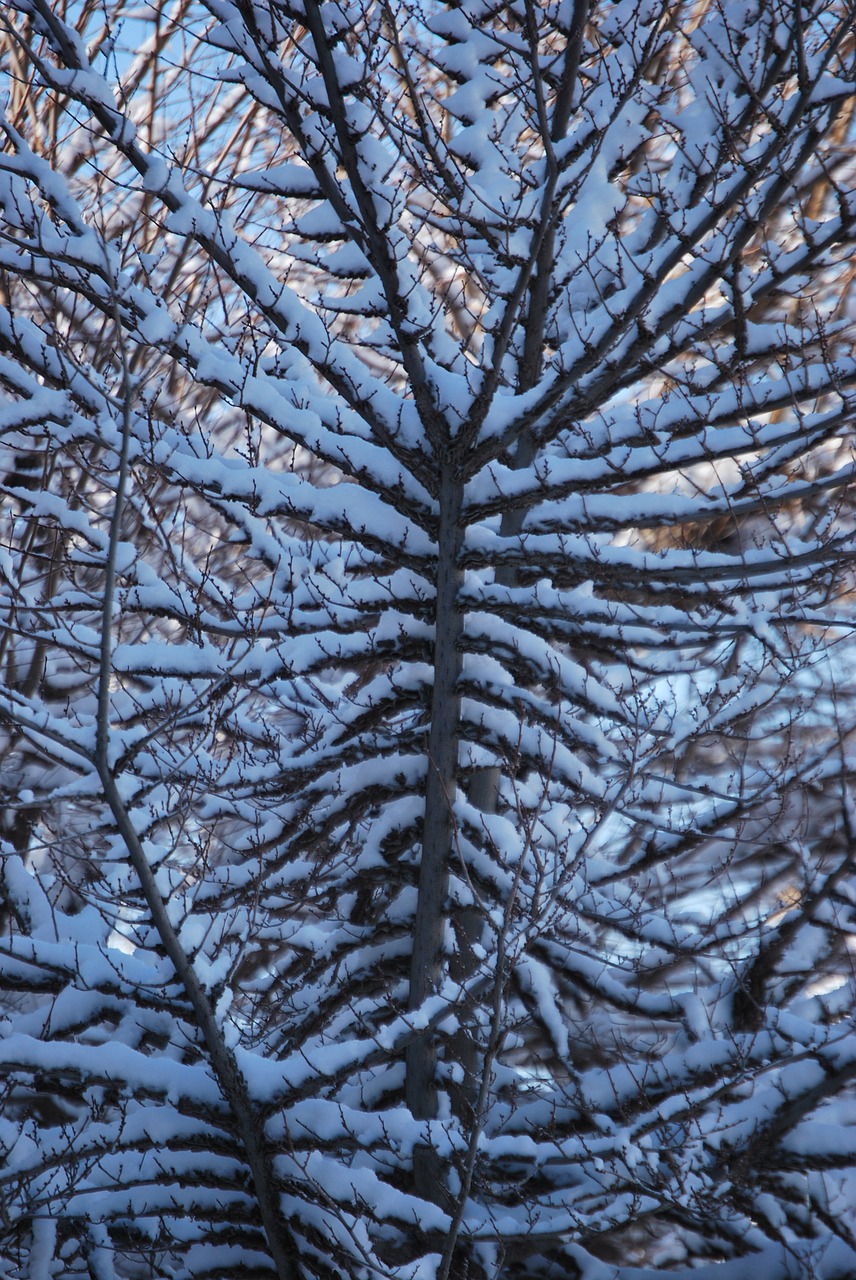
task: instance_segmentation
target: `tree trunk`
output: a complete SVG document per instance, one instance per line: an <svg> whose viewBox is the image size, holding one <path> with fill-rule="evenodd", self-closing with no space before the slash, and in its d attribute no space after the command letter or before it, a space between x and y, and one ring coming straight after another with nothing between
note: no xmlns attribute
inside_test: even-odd
<svg viewBox="0 0 856 1280"><path fill-rule="evenodd" d="M462 486L450 463L445 463L441 477L433 689L421 865L411 967L409 1009L415 1012L438 987L441 975L450 868L455 836L453 808L457 783L460 699L457 686L461 670L462 619L458 598L461 573L458 567ZM406 1052L406 1102L415 1118L428 1120L438 1116L436 1073L437 1053L434 1031L426 1031L415 1038ZM434 1149L425 1145L414 1152L414 1175L417 1194L436 1201L441 1195L439 1164Z"/></svg>

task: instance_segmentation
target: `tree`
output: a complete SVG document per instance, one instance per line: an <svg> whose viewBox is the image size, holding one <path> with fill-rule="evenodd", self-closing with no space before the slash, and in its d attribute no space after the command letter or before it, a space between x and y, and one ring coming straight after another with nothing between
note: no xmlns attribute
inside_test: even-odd
<svg viewBox="0 0 856 1280"><path fill-rule="evenodd" d="M846 647L852 624L854 6L844 0L668 3L163 0L144 9L13 0L1 17L7 98L0 163L0 384L3 388L3 859L0 1221L5 1274L35 1277L635 1277L682 1267L723 1277L854 1274L854 1037L853 698Z"/></svg>

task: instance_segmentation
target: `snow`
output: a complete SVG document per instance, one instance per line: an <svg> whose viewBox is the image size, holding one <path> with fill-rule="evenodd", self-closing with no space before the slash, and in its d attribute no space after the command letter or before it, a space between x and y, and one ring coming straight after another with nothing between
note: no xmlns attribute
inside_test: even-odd
<svg viewBox="0 0 856 1280"><path fill-rule="evenodd" d="M313 10L206 0L214 30L155 33L142 12L105 53L95 8L73 29L35 5L42 56L31 92L38 117L44 80L61 106L56 148L30 145L27 117L3 120L0 346L2 892L0 1036L2 1186L16 1273L108 1277L143 1266L171 1280L269 1270L237 1098L266 1137L285 1229L306 1276L437 1280L453 1219L462 1251L500 1280L504 1248L531 1280L574 1270L587 1280L852 1274L854 896L843 786L853 771L850 580L851 385L846 168L825 122L852 82L851 43L833 11L801 25L800 67L783 14L726 0L696 25L631 0L592 13L565 119L560 105L572 4L501 11L483 1L389 11L343 1ZM95 767L106 701L109 768L211 1022L181 989ZM411 961L425 914L437 940L425 1000L410 1009ZM109 520L123 442L130 466L122 540L109 547ZM471 1117L463 1043L484 1054L485 1106ZM412 1168L434 1150L449 1197L417 1196ZM423 827L439 840L437 904L428 895ZM415 1104L413 1065L426 1050L432 1085ZM110 614L110 672L100 672L103 614ZM102 600L109 553L119 570L114 600ZM150 85L164 91L163 112L146 113ZM615 1246L615 1263L594 1258L595 1238Z"/></svg>

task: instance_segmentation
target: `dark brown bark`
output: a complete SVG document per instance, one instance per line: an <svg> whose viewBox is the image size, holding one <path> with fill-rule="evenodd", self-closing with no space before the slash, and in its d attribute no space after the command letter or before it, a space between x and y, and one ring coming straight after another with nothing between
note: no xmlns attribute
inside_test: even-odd
<svg viewBox="0 0 856 1280"><path fill-rule="evenodd" d="M441 973L449 878L455 835L453 807L457 783L460 698L457 686L461 670L460 639L463 625L458 596L461 574L458 564L460 546L462 485L448 461L441 472L433 694L431 712L422 850L411 967L409 1009L415 1012L437 988ZM407 1050L406 1102L416 1119L436 1118L438 1106L436 1076L437 1050L435 1033L429 1030L418 1034ZM416 1192L435 1201L439 1194L439 1168L433 1153L423 1149L415 1158Z"/></svg>

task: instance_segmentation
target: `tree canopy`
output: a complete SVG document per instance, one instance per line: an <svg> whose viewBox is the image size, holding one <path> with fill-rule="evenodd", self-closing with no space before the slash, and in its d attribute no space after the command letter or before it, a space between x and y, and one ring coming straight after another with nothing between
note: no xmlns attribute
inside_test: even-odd
<svg viewBox="0 0 856 1280"><path fill-rule="evenodd" d="M381 0L9 1L0 15L0 762L0 1260L9 1278L368 1280L637 1280L665 1273L733 1279L856 1274L856 1121L853 600L855 6L848 0Z"/></svg>

